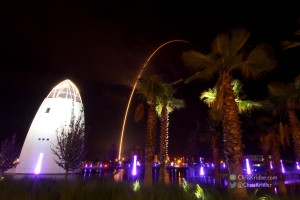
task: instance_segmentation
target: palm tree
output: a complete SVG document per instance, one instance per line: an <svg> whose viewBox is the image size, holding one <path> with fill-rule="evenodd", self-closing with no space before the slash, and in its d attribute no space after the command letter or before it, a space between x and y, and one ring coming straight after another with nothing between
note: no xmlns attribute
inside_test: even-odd
<svg viewBox="0 0 300 200"><path fill-rule="evenodd" d="M271 144L272 142L271 149L272 155L274 163L275 173L277 177L277 178L279 193L284 194L288 193L287 192L286 187L284 183L284 176L281 168L280 155L280 150L279 146L284 143L281 143L280 136L277 132L277 135L274 129L271 129L269 134L271 134Z"/></svg>
<svg viewBox="0 0 300 200"><path fill-rule="evenodd" d="M255 114L257 115L252 115L253 119L255 119L254 124L251 126L255 128L255 134L256 132L258 139L259 137L259 146L262 151L263 160L264 164L264 167L266 171L266 175L268 176L272 176L272 170L271 172L269 153L271 149L272 145L272 136L270 133L270 129L274 126L274 122L269 113L261 112L259 112ZM268 183L273 185L273 180L268 180ZM264 108L262 107L263 108L259 110L261 110Z"/></svg>
<svg viewBox="0 0 300 200"><path fill-rule="evenodd" d="M272 156L274 169L274 174L277 176L278 188L280 194L285 194L287 191L284 182L284 176L281 167L281 163L280 148L284 148L289 145L287 138L290 135L286 133L288 131L286 126L284 127L280 119L280 117L276 117L270 113L270 109L268 109L270 104L264 104L265 106L261 108L266 109L263 113L259 113L259 115L254 117L256 120L255 124L256 128L256 132L257 132L259 136L260 146L261 147L264 161L264 165L268 176L272 176L272 172L270 167L269 150ZM273 185L273 181L269 180L268 182Z"/></svg>
<svg viewBox="0 0 300 200"><path fill-rule="evenodd" d="M168 84L162 83L164 90L163 88L163 93L159 96L157 98L157 104L156 111L161 121L161 125L160 146L160 179L163 183L164 180L166 168L166 162L168 154L168 142L169 114L172 112L176 109L180 109L184 107L185 105L184 101L182 99L178 99L174 97L173 96L176 90L174 89L173 85L179 82L180 81L178 81L171 84Z"/></svg>
<svg viewBox="0 0 300 200"><path fill-rule="evenodd" d="M296 110L300 109L300 75L295 80L295 81L291 83L285 84L281 82L274 82L268 85L270 97L268 101L269 106L273 108L274 114L280 116L283 120L285 116L288 118L290 131L293 139L296 161L299 162L300 160L300 126L298 118L296 114ZM283 128L280 129L283 130Z"/></svg>
<svg viewBox="0 0 300 200"><path fill-rule="evenodd" d="M212 149L213 157L213 161L215 165L214 171L215 177L215 183L216 187L219 187L220 185L220 148L218 142L221 136L222 129L221 122L221 118L222 118L220 114L221 113L216 110L210 109L209 112L209 116L208 123L209 127L208 132L201 133L201 137L208 137L210 140L211 145Z"/></svg>
<svg viewBox="0 0 300 200"><path fill-rule="evenodd" d="M217 94L217 90L215 86L212 90L210 87L207 91L202 92L200 99L205 103L211 108L212 108L209 113L209 114L211 121L209 124L212 135L211 138L211 143L213 151L214 162L216 166L215 167L215 175L216 185L218 186L220 183L220 163L219 148L217 142L217 137L220 137L221 134L219 130L220 124L222 117L222 111L223 107L221 103L219 103L223 101L219 99L216 99L221 97ZM235 97L235 101L238 106L239 112L243 112L250 111L254 108L256 107L260 107L261 105L260 103L249 100L245 100L246 96L247 95L243 95L242 84L239 80L233 80L231 84Z"/></svg>
<svg viewBox="0 0 300 200"><path fill-rule="evenodd" d="M148 116L146 132L146 142L145 163L145 174L144 183L145 187L149 187L152 186L152 171L153 163L154 145L155 141L156 119L156 114L157 98L163 92L163 88L162 84L158 81L154 79L139 79L140 85L139 83L138 93L145 97L150 105L148 112ZM138 106L135 117L138 121L138 116L142 116L142 114L140 114L144 111L142 110L143 106Z"/></svg>
<svg viewBox="0 0 300 200"><path fill-rule="evenodd" d="M211 53L207 55L194 51L190 51L183 53L183 59L187 67L197 71L196 73L185 81L188 82L196 78L205 79L210 79L213 75L218 74L219 76L217 88L217 95L221 95L223 110L223 134L225 154L230 174L234 174L238 175L243 173L242 164L243 157L241 129L241 123L239 119L238 110L231 84L232 80L232 72L235 70L241 70L243 74L246 78L257 78L265 72L273 69L277 63L275 59L269 54L271 49L267 44L261 44L257 46L249 53L243 48L251 33L243 29L235 29L229 34L221 34L216 37L212 43ZM247 196L246 188L236 188L230 189L236 197L242 198Z"/></svg>
<svg viewBox="0 0 300 200"><path fill-rule="evenodd" d="M263 156L264 164L267 174L267 176L272 176L272 172L270 166L269 152L271 148L272 135L270 134L264 134L260 136L259 140L262 151Z"/></svg>

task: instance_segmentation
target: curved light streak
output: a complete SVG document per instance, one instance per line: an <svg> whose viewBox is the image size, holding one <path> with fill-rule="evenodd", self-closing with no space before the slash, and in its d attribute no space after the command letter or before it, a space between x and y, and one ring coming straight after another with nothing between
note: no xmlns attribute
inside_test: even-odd
<svg viewBox="0 0 300 200"><path fill-rule="evenodd" d="M122 129L120 142L119 149L119 154L118 158L120 162L121 159L122 145L124 132L127 118L128 112L131 102L133 95L138 83L138 81L142 75L143 72L151 58L155 55L157 51L166 45L172 43L176 42L180 42L189 43L188 41L182 40L173 40L166 42L161 45L156 49L155 50L149 57L145 63L142 67L137 77L137 79L132 89L131 93L126 110L124 118L123 123Z"/></svg>

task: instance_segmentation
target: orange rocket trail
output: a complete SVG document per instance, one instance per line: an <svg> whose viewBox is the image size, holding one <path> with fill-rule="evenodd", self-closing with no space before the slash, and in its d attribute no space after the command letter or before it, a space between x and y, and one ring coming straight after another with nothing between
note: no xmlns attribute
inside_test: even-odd
<svg viewBox="0 0 300 200"><path fill-rule="evenodd" d="M157 51L168 44L176 42L181 42L188 43L188 41L182 40L173 40L166 42L161 45L156 49L155 50L149 57L145 63L142 67L137 77L137 79L132 89L129 100L127 106L123 122L123 126L122 127L120 143L119 148L119 154L118 158L120 162L122 150L122 145L124 133L126 123L128 112L131 102L133 95L138 83L138 81L141 77L143 73L144 70L151 59L156 53Z"/></svg>

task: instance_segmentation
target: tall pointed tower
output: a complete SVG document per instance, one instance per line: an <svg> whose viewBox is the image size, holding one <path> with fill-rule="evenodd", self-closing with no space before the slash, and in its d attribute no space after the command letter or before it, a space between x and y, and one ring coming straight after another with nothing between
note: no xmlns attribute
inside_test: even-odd
<svg viewBox="0 0 300 200"><path fill-rule="evenodd" d="M55 161L56 158L51 149L56 143L56 130L65 126L69 126L73 117L78 118L83 110L83 104L77 87L69 80L65 80L54 87L47 97L44 100L36 114L27 134L25 141L23 145L19 160L19 164L16 168L15 173L25 174L54 174L65 173L64 169L58 166ZM82 118L84 124L84 117L83 119Z"/></svg>

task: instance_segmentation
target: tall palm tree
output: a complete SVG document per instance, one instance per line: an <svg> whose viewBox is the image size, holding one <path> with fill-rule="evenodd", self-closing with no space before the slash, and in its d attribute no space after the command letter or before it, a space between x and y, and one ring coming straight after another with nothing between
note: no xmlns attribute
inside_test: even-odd
<svg viewBox="0 0 300 200"><path fill-rule="evenodd" d="M277 132L277 135L274 129L271 129L269 134L271 134L271 140L272 146L271 144L271 149L275 171L277 178L279 193L284 194L288 193L287 192L286 187L284 183L284 177L281 166L280 157L280 148L279 148L282 143L281 144L280 136Z"/></svg>
<svg viewBox="0 0 300 200"><path fill-rule="evenodd" d="M264 162L264 164L267 174L267 176L272 176L272 172L270 166L269 152L271 148L272 135L270 134L262 134L259 139L261 149L262 149L263 158Z"/></svg>
<svg viewBox="0 0 300 200"><path fill-rule="evenodd" d="M268 109L269 104L264 104L261 110L263 112L258 113L259 115L253 117L256 119L255 123L256 133L258 133L259 139L264 161L264 165L268 176L272 176L272 172L270 166L269 152L271 152L272 157L272 161L274 168L274 175L277 175L278 189L280 194L284 194L287 192L286 187L284 183L284 175L282 171L281 165L281 161L280 148L284 148L289 145L287 138L290 134L287 134L287 127L284 128L280 118L273 115L269 112L274 109ZM268 182L273 185L273 181L269 180Z"/></svg>
<svg viewBox="0 0 300 200"><path fill-rule="evenodd" d="M220 124L222 117L222 113L223 105L219 102L222 102L220 95L217 95L217 90L215 86L213 89L209 88L208 90L201 93L200 99L211 108L209 114L211 121L209 125L212 133L211 142L212 147L215 166L215 175L216 185L220 185L220 163L219 148L217 142L217 138L221 136L219 135L221 134L219 130ZM260 103L249 100L245 100L246 96L243 93L242 87L242 83L238 80L233 80L231 84L235 97L235 101L238 106L239 111L240 113L250 111L254 108L256 107L260 107L261 105Z"/></svg>
<svg viewBox="0 0 300 200"><path fill-rule="evenodd" d="M210 79L213 75L218 74L219 76L217 90L217 94L221 96L223 108L223 134L225 154L230 174L234 174L238 175L243 173L242 165L243 153L242 147L241 124L239 119L238 110L231 84L232 80L232 72L235 70L240 70L246 78L257 78L265 72L271 70L276 66L277 62L269 53L271 49L267 44L261 44L255 47L251 52L247 52L244 47L251 33L243 29L235 29L229 34L220 34L213 40L210 54L206 55L202 53L194 51L190 51L183 53L183 59L187 67L193 69L196 73L187 80L187 82L197 78L204 79ZM247 196L246 188L236 188L230 189L234 196L242 198Z"/></svg>
<svg viewBox="0 0 300 200"><path fill-rule="evenodd" d="M218 187L220 186L220 146L218 141L220 140L222 129L221 121L222 117L219 111L211 109L209 110L208 129L209 127L208 131L202 132L199 133L201 134L200 137L203 138L207 138L210 140L213 156L213 161L215 166L214 168L215 182L215 186Z"/></svg>
<svg viewBox="0 0 300 200"><path fill-rule="evenodd" d="M169 118L169 114L175 110L176 109L180 109L184 107L185 105L184 101L182 99L178 99L174 97L173 96L175 92L174 84L178 83L178 81L171 84L162 83L164 90L163 88L163 93L159 96L157 98L157 104L156 111L161 121L161 125L160 144L160 179L163 183L164 180L166 168L166 162L168 154L168 140Z"/></svg>
<svg viewBox="0 0 300 200"><path fill-rule="evenodd" d="M291 83L285 84L281 82L274 82L268 85L270 97L268 101L269 105L273 108L275 115L281 116L281 118L288 117L290 131L293 139L296 161L300 163L300 126L298 118L296 114L296 110L300 109L300 75ZM280 129L283 130L283 128Z"/></svg>
<svg viewBox="0 0 300 200"><path fill-rule="evenodd" d="M152 176L153 158L155 143L156 118L157 97L161 95L163 91L163 87L161 83L158 81L154 79L139 79L140 85L139 83L138 92L139 93L146 98L147 102L150 104L148 112L147 126L146 131L146 142L145 163L145 172L144 183L145 187L149 187L152 186ZM135 118L138 119L137 115L138 116L141 116L142 109L140 109L144 106L138 106L138 109L137 109Z"/></svg>
<svg viewBox="0 0 300 200"><path fill-rule="evenodd" d="M255 119L253 126L254 128L258 138L259 138L259 146L262 151L263 160L264 164L264 167L266 171L266 175L268 176L272 176L272 170L271 172L269 153L271 150L272 145L277 145L272 143L273 137L272 139L272 135L270 132L270 128L271 130L274 126L274 122L269 112L268 113L264 112L257 112L256 115L251 116ZM268 180L268 183L273 185L273 180ZM262 107L261 111L264 108Z"/></svg>

